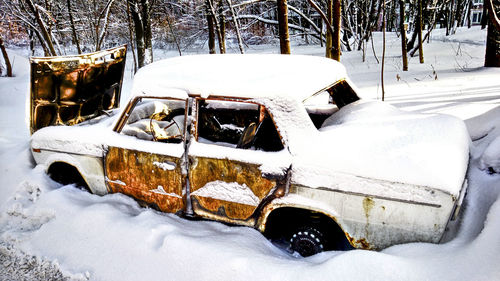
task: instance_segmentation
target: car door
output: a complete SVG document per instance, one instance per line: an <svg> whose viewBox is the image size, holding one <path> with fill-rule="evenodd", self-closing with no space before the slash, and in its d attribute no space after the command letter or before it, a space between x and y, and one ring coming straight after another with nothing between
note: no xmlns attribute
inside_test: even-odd
<svg viewBox="0 0 500 281"><path fill-rule="evenodd" d="M109 191L113 193L122 193L133 197L140 202L165 212L176 213L186 211L185 172L184 162L185 143L185 129L187 122L187 100L150 98L142 98L131 103L122 116L125 120L121 119L115 129L119 134L112 140L105 156L105 167L106 183Z"/></svg>
<svg viewBox="0 0 500 281"><path fill-rule="evenodd" d="M190 194L193 212L199 216L222 221L246 225L252 225L257 212L266 202L285 194L287 172L290 165L288 150L284 148L282 141L270 116L263 106L254 103L242 101L227 101L203 99L199 98L195 105L195 119L194 136L191 140L188 152L189 158L189 172ZM263 143L267 145L257 145Z"/></svg>

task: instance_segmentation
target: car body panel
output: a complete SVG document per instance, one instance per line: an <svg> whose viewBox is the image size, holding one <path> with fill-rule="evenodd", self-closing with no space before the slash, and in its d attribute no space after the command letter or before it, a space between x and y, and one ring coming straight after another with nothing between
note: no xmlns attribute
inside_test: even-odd
<svg viewBox="0 0 500 281"><path fill-rule="evenodd" d="M164 212L173 213L184 211L186 206L185 183L185 179L182 174L182 158L127 149L114 147L109 147L105 159L106 183L111 193L122 193L134 197L140 202L158 209ZM184 144L167 144L181 146Z"/></svg>
<svg viewBox="0 0 500 281"><path fill-rule="evenodd" d="M103 158L90 155L83 155L70 153L44 149L32 149L33 153L32 153L36 163L44 165L45 170L47 173L50 166L55 163L65 163L75 167L80 174L92 193L100 195L104 195L108 193L104 179Z"/></svg>
<svg viewBox="0 0 500 281"><path fill-rule="evenodd" d="M218 156L210 157L200 157L193 153L189 156L191 165L189 171L189 179L194 213L214 219L230 222L233 222L237 220L244 221L250 218L254 213L263 200L272 195L278 184L278 179L264 177L260 169L261 164L238 161L233 159L228 158L218 159ZM228 186L229 183L236 183L238 186ZM232 193L227 196L227 191Z"/></svg>
<svg viewBox="0 0 500 281"><path fill-rule="evenodd" d="M410 202L387 197L373 197L366 194L359 194L329 189L305 187L291 184L287 196L275 200L264 209L258 222L258 226L264 231L266 226L267 217L270 213L278 208L291 207L310 210L324 214L331 218L341 227L352 246L364 249L382 249L395 244L423 241L438 243L441 239L456 203L455 198L441 191L429 192L428 199L433 199L434 205L416 201ZM382 184L390 185L392 183L386 182ZM423 188L417 186L411 188Z"/></svg>

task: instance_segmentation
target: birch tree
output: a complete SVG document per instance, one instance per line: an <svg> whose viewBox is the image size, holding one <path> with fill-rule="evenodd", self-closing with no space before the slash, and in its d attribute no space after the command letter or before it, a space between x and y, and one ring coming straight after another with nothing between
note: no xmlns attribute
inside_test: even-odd
<svg viewBox="0 0 500 281"><path fill-rule="evenodd" d="M231 13L231 15L237 36L238 44L241 54L244 54L243 40L242 39L239 26L238 19L233 6L231 0L226 0L230 11Z"/></svg>
<svg viewBox="0 0 500 281"><path fill-rule="evenodd" d="M138 67L140 68L152 62L153 62L152 37L151 25L150 16L150 6L148 0L126 0L129 1L131 16L134 23L135 37L137 53L138 63Z"/></svg>

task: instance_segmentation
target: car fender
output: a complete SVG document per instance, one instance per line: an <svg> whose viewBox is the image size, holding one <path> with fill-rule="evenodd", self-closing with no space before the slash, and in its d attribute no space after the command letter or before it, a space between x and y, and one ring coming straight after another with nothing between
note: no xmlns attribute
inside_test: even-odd
<svg viewBox="0 0 500 281"><path fill-rule="evenodd" d="M59 162L67 164L74 167L79 172L83 179L87 184L92 193L103 195L109 193L105 187L103 167L103 161L101 157L90 156L86 155L71 154L59 152L55 152L46 150L37 150L32 152L37 163L41 164L45 166L45 171L47 172L52 164Z"/></svg>

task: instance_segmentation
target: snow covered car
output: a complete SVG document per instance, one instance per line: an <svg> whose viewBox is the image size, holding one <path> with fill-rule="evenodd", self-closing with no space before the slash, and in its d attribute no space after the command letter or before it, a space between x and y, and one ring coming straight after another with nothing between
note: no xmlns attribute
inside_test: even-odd
<svg viewBox="0 0 500 281"><path fill-rule="evenodd" d="M325 250L358 248L367 249L381 249L396 244L419 241L439 243L449 221L455 219L464 196L466 186L464 178L468 163L469 138L463 121L450 116L406 113L384 103L360 100L340 63L329 59L307 56L261 55L201 55L174 58L155 62L139 70L134 79L130 101L120 114L115 110L73 126L50 126L39 129L32 135L31 144L34 159L54 178L64 182L79 182L95 194L121 193L131 196L141 203L165 212L255 228L272 240L303 256L308 256Z"/></svg>

